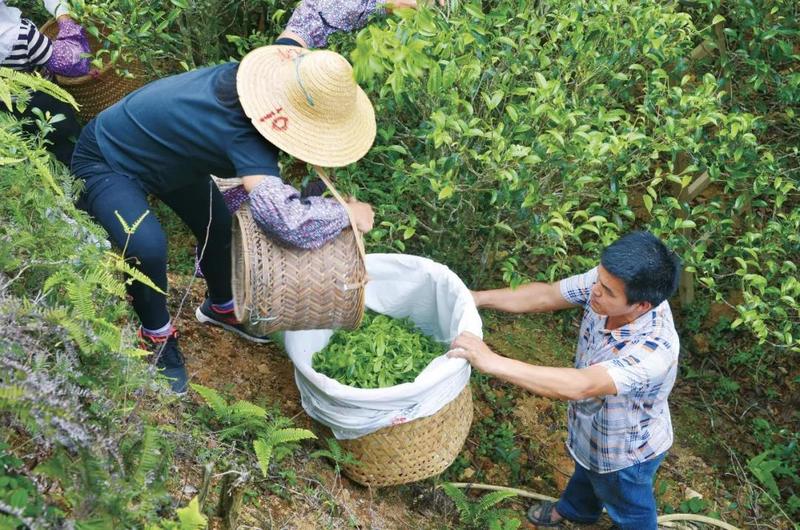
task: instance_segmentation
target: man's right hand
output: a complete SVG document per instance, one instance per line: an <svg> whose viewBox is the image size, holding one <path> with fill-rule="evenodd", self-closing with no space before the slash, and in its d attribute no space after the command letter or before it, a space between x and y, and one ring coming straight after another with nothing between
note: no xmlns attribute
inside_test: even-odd
<svg viewBox="0 0 800 530"><path fill-rule="evenodd" d="M358 230L362 233L368 232L373 228L374 220L374 213L371 205L367 203L361 202L351 198L348 200L346 205L350 212Z"/></svg>

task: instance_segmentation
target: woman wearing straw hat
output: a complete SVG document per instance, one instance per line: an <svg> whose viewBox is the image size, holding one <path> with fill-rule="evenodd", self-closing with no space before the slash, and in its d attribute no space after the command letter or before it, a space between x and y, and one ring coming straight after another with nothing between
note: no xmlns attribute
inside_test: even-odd
<svg viewBox="0 0 800 530"><path fill-rule="evenodd" d="M262 47L249 53L240 64L228 63L161 79L134 92L101 113L84 128L72 159L72 172L86 182L79 204L104 226L113 242L124 250L126 258L151 279L163 293L135 280L127 287L141 324L140 336L147 347L156 353L156 364L177 392L185 392L188 378L166 303L167 275L167 241L158 220L148 212L147 193L153 194L174 210L195 234L201 249L201 265L208 287L208 297L195 313L200 321L226 328L256 342L266 342L266 338L250 336L233 316L231 281L231 216L209 174L222 178L242 177L254 218L265 231L284 243L305 248L318 248L349 225L348 209L360 231L372 229L373 211L369 204L351 200L346 209L332 199L302 196L279 178L278 150L316 166L341 167L359 160L371 148L376 132L375 114L367 96L354 80L351 66L342 56L330 51L309 51L299 47L279 45ZM132 234L124 228L137 225Z"/></svg>

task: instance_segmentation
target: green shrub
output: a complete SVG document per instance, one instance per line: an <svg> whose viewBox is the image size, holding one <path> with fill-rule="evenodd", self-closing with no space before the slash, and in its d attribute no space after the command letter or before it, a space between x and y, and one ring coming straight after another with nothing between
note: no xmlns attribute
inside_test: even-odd
<svg viewBox="0 0 800 530"><path fill-rule="evenodd" d="M668 241L683 257L688 270L695 271L704 298L724 299L732 289L744 294L734 326L745 324L758 339L787 351L798 351L797 300L800 290L796 269L800 246L797 184L758 138L759 116L726 108L718 79L709 73L697 77L688 68L686 58L701 37L689 16L670 3L589 0L581 2L552 1L543 14L524 2L503 2L486 11L473 2L444 17L426 9L370 26L359 33L351 53L357 76L371 93L378 114L378 139L369 156L339 177L378 206L379 227L367 236L372 250L398 250L424 254L453 267L475 287L503 281L514 284L526 278L553 280L594 266L601 248L630 229L647 228ZM712 180L708 191L691 203L678 198L698 174L706 172Z"/></svg>

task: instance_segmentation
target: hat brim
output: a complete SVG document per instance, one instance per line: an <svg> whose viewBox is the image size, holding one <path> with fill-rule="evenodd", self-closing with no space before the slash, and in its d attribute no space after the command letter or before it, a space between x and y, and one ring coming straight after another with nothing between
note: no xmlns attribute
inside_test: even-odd
<svg viewBox="0 0 800 530"><path fill-rule="evenodd" d="M291 102L288 96L290 88L294 90L297 83L296 56L314 52L293 46L273 45L259 48L247 54L240 64L237 74L237 90L242 107L255 128L276 147L290 155L311 164L326 167L340 167L348 165L362 158L372 146L376 133L375 113L371 103L365 92L356 83L356 99L352 112L338 118L334 114L322 115L318 112L310 112L310 107ZM321 82L313 79L306 82Z"/></svg>

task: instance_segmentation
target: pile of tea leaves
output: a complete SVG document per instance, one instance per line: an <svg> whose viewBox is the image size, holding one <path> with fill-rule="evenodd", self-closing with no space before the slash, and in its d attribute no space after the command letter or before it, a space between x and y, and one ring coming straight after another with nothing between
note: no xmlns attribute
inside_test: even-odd
<svg viewBox="0 0 800 530"><path fill-rule="evenodd" d="M446 346L421 333L409 319L396 319L369 311L365 314L361 327L355 330L339 330L335 332L327 346L322 350L314 354L312 364L313 369L343 384L359 388L382 388L413 381L427 366L432 360L447 351Z"/></svg>

